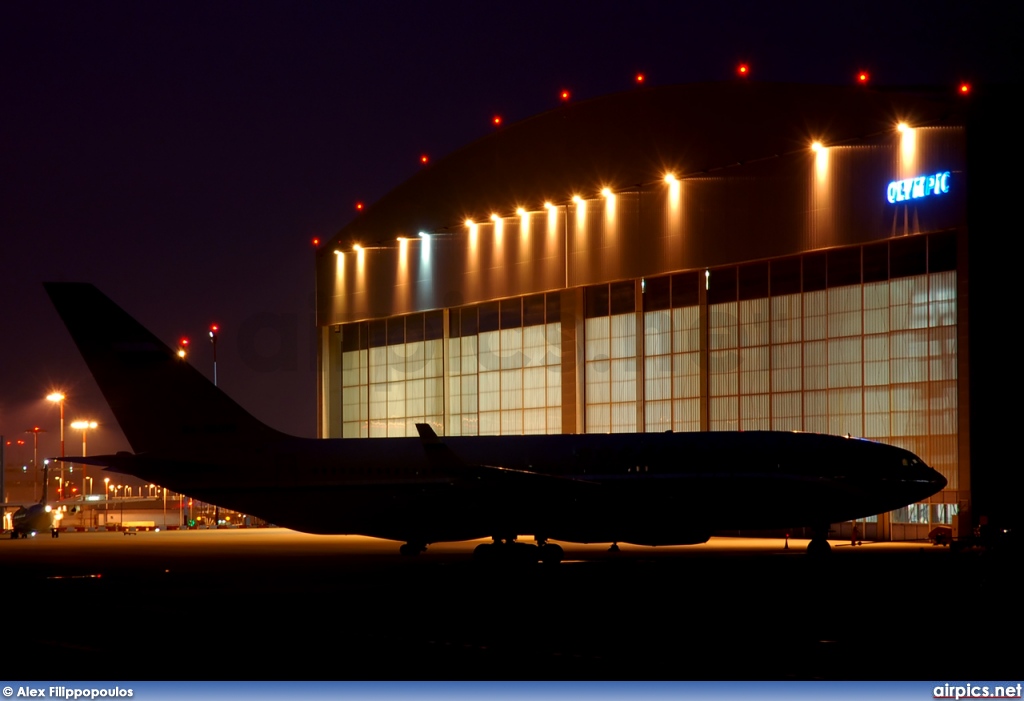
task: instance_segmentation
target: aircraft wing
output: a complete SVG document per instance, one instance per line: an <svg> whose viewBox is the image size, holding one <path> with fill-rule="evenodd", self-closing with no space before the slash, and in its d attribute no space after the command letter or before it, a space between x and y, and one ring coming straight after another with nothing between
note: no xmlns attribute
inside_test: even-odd
<svg viewBox="0 0 1024 701"><path fill-rule="evenodd" d="M501 479L516 479L536 481L544 481L550 484L555 483L585 485L593 487L601 486L599 483L577 477L556 475L490 465L476 465L471 467L481 475Z"/></svg>
<svg viewBox="0 0 1024 701"><path fill-rule="evenodd" d="M440 439L429 424L421 423L416 426L428 458L434 468L460 478L499 479L566 485L586 485L590 487L600 486L598 483L577 477L554 475L526 470L498 466L467 463Z"/></svg>
<svg viewBox="0 0 1024 701"><path fill-rule="evenodd" d="M130 460L136 456L134 454L126 451L120 451L115 454L80 456L51 457L47 460L99 466L108 466L120 460Z"/></svg>
<svg viewBox="0 0 1024 701"><path fill-rule="evenodd" d="M67 462L77 464L82 464L102 467L112 472L131 475L133 474L131 468L135 464L137 455L127 452L122 451L112 455L101 455L77 457L60 457L50 458L50 460Z"/></svg>

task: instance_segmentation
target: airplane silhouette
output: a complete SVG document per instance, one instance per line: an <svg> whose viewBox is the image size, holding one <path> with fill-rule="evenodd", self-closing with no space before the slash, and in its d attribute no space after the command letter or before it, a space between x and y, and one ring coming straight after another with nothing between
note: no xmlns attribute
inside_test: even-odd
<svg viewBox="0 0 1024 701"><path fill-rule="evenodd" d="M717 530L814 528L810 551L826 551L829 524L880 514L924 499L941 490L947 481L910 451L869 440L808 433L773 431L441 437L427 424L417 424L419 438L308 439L284 434L258 421L90 283L45 283L46 289L116 417L134 452L66 459L132 475L187 495L300 531L323 534L356 534L400 541L402 554L416 555L435 542L493 538L474 553L481 559L514 558L559 562L563 551L554 541L628 543L656 546L703 543ZM523 535L533 535L536 545L516 541Z"/></svg>
<svg viewBox="0 0 1024 701"><path fill-rule="evenodd" d="M12 527L10 533L11 539L26 538L40 532L50 531L54 528L57 517L57 512L48 502L46 496L46 489L48 474L48 461L44 461L42 495L39 502L30 504L14 504L8 503L0 504L0 508L5 509L13 505L18 507L11 517L12 521Z"/></svg>

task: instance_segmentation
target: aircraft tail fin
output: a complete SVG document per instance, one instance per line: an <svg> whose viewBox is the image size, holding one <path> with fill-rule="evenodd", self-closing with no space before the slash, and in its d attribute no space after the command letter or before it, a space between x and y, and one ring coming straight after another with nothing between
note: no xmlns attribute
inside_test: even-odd
<svg viewBox="0 0 1024 701"><path fill-rule="evenodd" d="M174 448L200 447L210 441L236 438L241 441L259 436L279 434L255 418L215 386L197 370L90 283L43 283L46 290L76 344L135 453Z"/></svg>

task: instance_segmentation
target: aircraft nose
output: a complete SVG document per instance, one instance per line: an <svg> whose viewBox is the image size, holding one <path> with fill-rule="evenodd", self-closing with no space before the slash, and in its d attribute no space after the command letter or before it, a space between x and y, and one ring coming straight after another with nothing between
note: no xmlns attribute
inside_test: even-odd
<svg viewBox="0 0 1024 701"><path fill-rule="evenodd" d="M933 487L935 492L940 491L946 487L948 483L947 479L937 471L930 467L931 471L930 480L929 480Z"/></svg>

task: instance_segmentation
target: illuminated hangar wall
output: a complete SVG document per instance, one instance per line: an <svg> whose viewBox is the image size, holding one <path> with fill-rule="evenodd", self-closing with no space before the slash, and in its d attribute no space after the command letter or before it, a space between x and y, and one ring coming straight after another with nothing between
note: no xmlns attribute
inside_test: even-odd
<svg viewBox="0 0 1024 701"><path fill-rule="evenodd" d="M320 260L318 291L330 301L330 321L322 325L321 433L327 438L416 436L415 423L429 422L439 435L511 435L537 433L733 430L798 430L869 437L910 449L943 474L950 484L928 504L914 505L867 524L867 537L922 538L935 523L950 523L969 490L966 416L966 364L957 349L966 342L960 263L966 235L964 134L958 126L895 129L840 146L815 145L759 162L692 177L653 173L650 182L624 189L613 188L469 221L444 232L410 232L400 240L329 251Z"/></svg>

